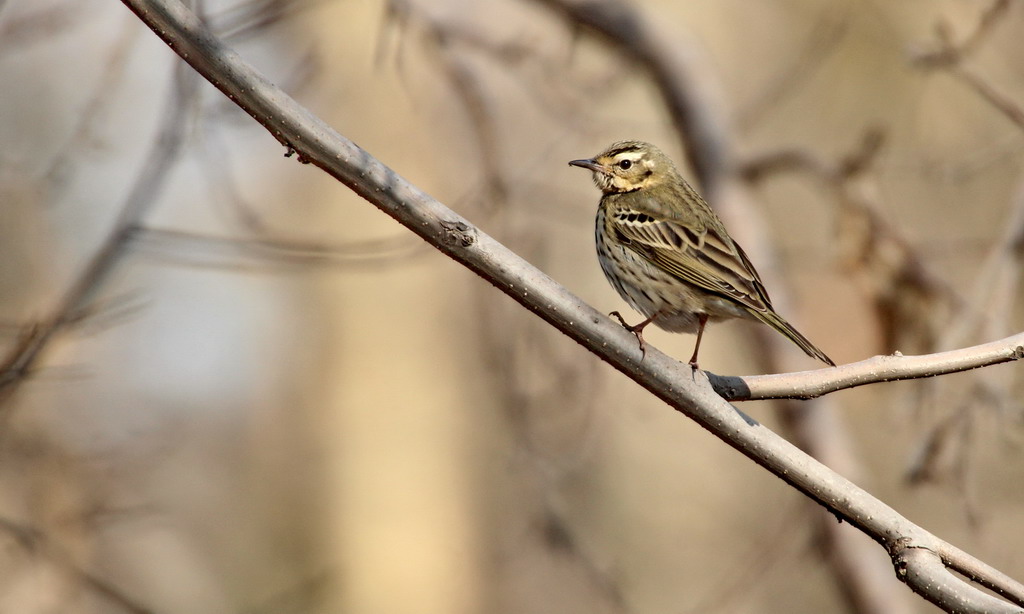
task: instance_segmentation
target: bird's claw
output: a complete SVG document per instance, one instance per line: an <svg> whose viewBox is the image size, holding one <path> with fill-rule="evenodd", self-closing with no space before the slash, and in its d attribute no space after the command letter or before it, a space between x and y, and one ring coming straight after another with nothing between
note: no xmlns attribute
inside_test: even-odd
<svg viewBox="0 0 1024 614"><path fill-rule="evenodd" d="M624 319L618 311L609 312L609 317L613 317L618 320L622 327L634 334L634 335L638 340L641 352L641 361L643 361L646 356L646 342L642 334L642 330L646 322L639 325L628 325Z"/></svg>
<svg viewBox="0 0 1024 614"><path fill-rule="evenodd" d="M624 319L618 311L611 311L608 315L617 319L621 326L625 328L630 328L628 324L626 323Z"/></svg>

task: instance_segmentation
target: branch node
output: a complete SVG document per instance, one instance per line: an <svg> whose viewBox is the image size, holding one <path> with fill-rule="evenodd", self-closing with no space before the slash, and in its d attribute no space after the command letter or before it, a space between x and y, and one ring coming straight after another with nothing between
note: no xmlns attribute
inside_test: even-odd
<svg viewBox="0 0 1024 614"><path fill-rule="evenodd" d="M448 245L460 245L463 247L468 247L476 242L476 232L474 228L468 224L462 221L442 221L441 226L444 230L443 242Z"/></svg>

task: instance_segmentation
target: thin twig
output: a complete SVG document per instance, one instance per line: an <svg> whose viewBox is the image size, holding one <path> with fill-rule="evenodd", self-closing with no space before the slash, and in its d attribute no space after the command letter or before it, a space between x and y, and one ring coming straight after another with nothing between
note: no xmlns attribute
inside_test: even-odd
<svg viewBox="0 0 1024 614"><path fill-rule="evenodd" d="M924 378L961 372L1024 359L1024 332L995 342L950 351L918 356L889 355L875 357L837 367L800 372L754 376L720 376L709 374L713 386L723 398L732 401L775 399L809 399L840 390L878 383Z"/></svg>

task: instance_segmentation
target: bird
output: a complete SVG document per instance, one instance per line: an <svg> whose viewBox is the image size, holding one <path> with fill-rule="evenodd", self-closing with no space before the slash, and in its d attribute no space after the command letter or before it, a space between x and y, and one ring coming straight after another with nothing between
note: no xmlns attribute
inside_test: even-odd
<svg viewBox="0 0 1024 614"><path fill-rule="evenodd" d="M706 323L735 318L762 321L792 341L810 356L834 367L833 361L775 311L763 282L743 249L730 236L720 218L680 173L669 157L653 144L634 140L617 141L593 158L572 160L569 165L589 170L602 194L596 215L595 238L598 260L606 278L628 304L646 318L637 324L629 326L617 311L610 314L638 338L643 358L647 352L642 332L650 323L670 332L697 333L690 365L697 370L700 345Z"/></svg>

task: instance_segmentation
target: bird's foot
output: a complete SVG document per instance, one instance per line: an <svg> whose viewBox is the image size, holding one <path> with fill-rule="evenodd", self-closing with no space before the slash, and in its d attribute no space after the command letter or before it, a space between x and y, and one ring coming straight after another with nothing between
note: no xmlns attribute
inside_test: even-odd
<svg viewBox="0 0 1024 614"><path fill-rule="evenodd" d="M614 311L609 313L609 317L613 317L617 319L621 326L635 335L638 340L641 353L641 362L646 356L646 342L642 334L643 329L651 320L647 320L636 325L628 325L624 319L618 311Z"/></svg>

